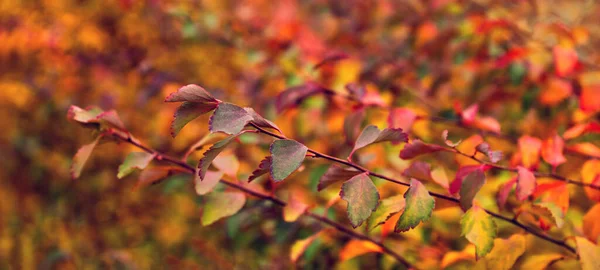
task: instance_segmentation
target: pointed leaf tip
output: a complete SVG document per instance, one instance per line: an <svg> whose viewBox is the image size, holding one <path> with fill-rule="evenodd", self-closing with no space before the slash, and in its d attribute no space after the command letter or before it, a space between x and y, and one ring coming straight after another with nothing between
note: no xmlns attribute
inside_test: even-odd
<svg viewBox="0 0 600 270"><path fill-rule="evenodd" d="M180 88L175 92L166 97L165 102L182 102L207 103L218 103L218 100L216 99L202 87L194 84L190 84Z"/></svg>
<svg viewBox="0 0 600 270"><path fill-rule="evenodd" d="M271 168L271 175L274 181L282 181L300 167L304 159L308 149L306 146L294 140L286 139L276 140L271 144L270 149L272 161Z"/></svg>
<svg viewBox="0 0 600 270"><path fill-rule="evenodd" d="M96 146L100 140L102 136L98 136L92 143L82 146L76 153L73 158L70 170L72 179L78 179L84 166Z"/></svg>
<svg viewBox="0 0 600 270"><path fill-rule="evenodd" d="M406 142L408 141L408 135L399 128L387 128L383 130L379 130L379 128L373 125L368 125L370 126L365 127L356 140L355 145L349 156L350 158L353 153L357 150L372 144L380 142L389 141L393 143Z"/></svg>
<svg viewBox="0 0 600 270"><path fill-rule="evenodd" d="M435 200L429 193L424 185L417 180L411 178L409 189L404 193L405 203L405 208L398 221L395 227L395 232L404 232L414 228L422 222L427 221L430 217L435 206Z"/></svg>
<svg viewBox="0 0 600 270"><path fill-rule="evenodd" d="M419 140L415 140L410 143L407 143L401 151L400 156L401 159L411 159L420 155L432 153L445 150L445 148L437 145L427 144Z"/></svg>
<svg viewBox="0 0 600 270"><path fill-rule="evenodd" d="M171 136L176 137L179 132L183 129L183 127L193 120L200 116L213 110L217 107L217 103L204 103L184 102L176 111L173 116L170 127Z"/></svg>
<svg viewBox="0 0 600 270"><path fill-rule="evenodd" d="M355 228L361 225L364 221L368 219L371 214L377 207L379 203L379 194L376 187L366 173L362 173L355 176L343 184L340 193L340 197L344 200L348 202L347 213L352 226Z"/></svg>
<svg viewBox="0 0 600 270"><path fill-rule="evenodd" d="M475 245L477 258L482 258L491 251L494 245L494 239L496 236L496 225L491 216L485 212L486 211L477 205L474 205L465 213L461 219L462 235L471 243Z"/></svg>
<svg viewBox="0 0 600 270"><path fill-rule="evenodd" d="M236 105L229 103L223 102L218 104L218 106L209 120L209 128L211 132L222 132L228 134L236 134L242 131L242 130L253 118L247 111L240 107Z"/></svg>
<svg viewBox="0 0 600 270"><path fill-rule="evenodd" d="M460 194L460 204L463 210L467 210L471 208L473 204L473 200L481 188L485 183L485 173L481 170L475 170L470 173L463 179L461 187L459 194Z"/></svg>
<svg viewBox="0 0 600 270"><path fill-rule="evenodd" d="M154 159L155 155L150 153L142 152L130 152L123 162L119 167L117 177L121 179L131 173L136 169L142 170L147 167L148 164Z"/></svg>

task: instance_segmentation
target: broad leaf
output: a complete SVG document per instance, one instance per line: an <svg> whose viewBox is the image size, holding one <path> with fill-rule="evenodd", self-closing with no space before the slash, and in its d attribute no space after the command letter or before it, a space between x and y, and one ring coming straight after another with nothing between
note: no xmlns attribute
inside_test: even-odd
<svg viewBox="0 0 600 270"><path fill-rule="evenodd" d="M260 163L258 168L253 171L248 180L248 182L250 182L259 177L269 172L272 164L272 160L271 156L266 156Z"/></svg>
<svg viewBox="0 0 600 270"><path fill-rule="evenodd" d="M485 258L479 260L474 268L478 269L483 269L506 270L512 269L517 260L526 250L526 240L524 236L519 234L515 234L507 239L494 239L493 248L490 253L485 256Z"/></svg>
<svg viewBox="0 0 600 270"><path fill-rule="evenodd" d="M399 155L401 159L411 159L420 155L432 153L445 150L445 148L437 145L428 144L424 143L419 140L415 140L410 143L405 144L404 148L401 151Z"/></svg>
<svg viewBox="0 0 600 270"><path fill-rule="evenodd" d="M518 200L522 201L526 199L535 192L536 184L536 179L534 175L531 171L524 167L518 166L518 172L516 192L516 196Z"/></svg>
<svg viewBox="0 0 600 270"><path fill-rule="evenodd" d="M500 208L504 208L505 205L507 201L509 195L516 183L516 178L512 179L502 185L501 185L498 191L497 197L498 205Z"/></svg>
<svg viewBox="0 0 600 270"><path fill-rule="evenodd" d="M541 215L544 216L550 216L558 228L562 228L564 224L565 213L562 210L559 206L552 202L548 201L549 202L537 202L532 205L538 209L542 210Z"/></svg>
<svg viewBox="0 0 600 270"><path fill-rule="evenodd" d="M238 177L237 176L237 173L239 169L240 164L239 161L236 156L230 153L220 155L215 158L212 163L212 165L225 174L234 178Z"/></svg>
<svg viewBox="0 0 600 270"><path fill-rule="evenodd" d="M367 226L368 230L371 230L376 227L384 223L395 214L403 210L405 206L405 198L401 195L397 195L382 200L377 208L368 219Z"/></svg>
<svg viewBox="0 0 600 270"><path fill-rule="evenodd" d="M170 94L165 100L165 102L183 102L208 103L216 103L220 102L216 99L202 87L194 84L189 84L178 89L178 91Z"/></svg>
<svg viewBox="0 0 600 270"><path fill-rule="evenodd" d="M340 252L339 258L342 262L364 254L376 252L382 253L383 251L381 247L369 241L353 239L349 241L345 245Z"/></svg>
<svg viewBox="0 0 600 270"><path fill-rule="evenodd" d="M271 121L266 119L257 113L256 112L253 108L245 107L244 110L246 110L248 114L252 116L252 118L251 122L260 127L264 128L268 128L277 130L280 134L284 134L283 133L276 124Z"/></svg>
<svg viewBox="0 0 600 270"><path fill-rule="evenodd" d="M362 148L375 143L387 141L391 141L393 143L406 142L408 141L408 137L406 133L402 132L402 129L393 129L387 128L383 130L379 130L375 125L366 126L358 137L356 141L353 149L349 155L350 158L355 151Z"/></svg>
<svg viewBox="0 0 600 270"><path fill-rule="evenodd" d="M341 167L337 165L331 165L325 173L320 179L317 188L319 192L332 184L337 183L335 182L345 181L363 172L350 168L346 169Z"/></svg>
<svg viewBox="0 0 600 270"><path fill-rule="evenodd" d="M198 174L201 180L204 178L207 171L209 167L212 162L225 148L231 141L231 140L238 135L232 135L214 144L205 152L204 152L203 156L200 160L198 166Z"/></svg>
<svg viewBox="0 0 600 270"><path fill-rule="evenodd" d="M474 205L465 213L461 219L462 236L465 236L468 241L475 245L477 258L482 258L491 251L494 245L494 239L496 236L496 225L491 216L485 212L486 211L477 205Z"/></svg>
<svg viewBox="0 0 600 270"><path fill-rule="evenodd" d="M169 176L170 174L180 172L180 173L187 172L180 167L172 166L161 166L157 167L153 167L144 169L140 174L135 188L136 189L151 185Z"/></svg>
<svg viewBox="0 0 600 270"><path fill-rule="evenodd" d="M542 157L546 162L550 164L555 168L560 165L566 162L566 159L563 154L564 145L564 141L559 135L555 134L554 136L550 137L543 142L541 153Z"/></svg>
<svg viewBox="0 0 600 270"><path fill-rule="evenodd" d="M492 163L496 163L502 159L503 155L504 154L500 151L495 151L491 150L491 148L488 143L484 142L478 145L477 145L476 149L477 151L482 153L487 156Z"/></svg>
<svg viewBox="0 0 600 270"><path fill-rule="evenodd" d="M582 266L582 270L595 270L600 269L600 247L597 245L582 237L575 237L576 242L577 246L577 250L580 260Z"/></svg>
<svg viewBox="0 0 600 270"><path fill-rule="evenodd" d="M119 166L118 171L117 177L120 179L130 174L136 169L142 170L147 167L148 164L154 159L155 155L150 153L142 152L133 152L128 154L123 163Z"/></svg>
<svg viewBox="0 0 600 270"><path fill-rule="evenodd" d="M222 218L230 216L235 214L245 205L246 198L244 193L236 192L224 192L220 193L216 192L213 192L205 196L206 200L203 208L201 221L203 226L207 226L213 223Z"/></svg>
<svg viewBox="0 0 600 270"><path fill-rule="evenodd" d="M435 182L435 181L432 176L431 171L430 165L428 163L420 161L414 161L408 168L403 171L402 175L408 178L413 178L417 179L421 181L428 181Z"/></svg>
<svg viewBox="0 0 600 270"><path fill-rule="evenodd" d="M209 123L209 128L211 132L222 132L228 134L236 134L240 132L253 118L247 111L240 107L236 105L230 103L220 102L213 114L210 118Z"/></svg>
<svg viewBox="0 0 600 270"><path fill-rule="evenodd" d="M519 151L521 158L521 164L527 168L531 168L539 163L539 159L541 148L542 143L540 139L526 135L519 138L518 143Z"/></svg>
<svg viewBox="0 0 600 270"><path fill-rule="evenodd" d="M481 170L475 170L466 176L462 182L461 188L459 193L460 195L460 204L462 209L466 211L471 208L473 204L473 200L485 182L485 173Z"/></svg>
<svg viewBox="0 0 600 270"><path fill-rule="evenodd" d="M350 144L354 142L358 136L360 131L360 127L365 117L365 110L361 108L349 114L344 120L343 128L345 137L346 143Z"/></svg>
<svg viewBox="0 0 600 270"><path fill-rule="evenodd" d="M188 102L184 102L176 111L173 117L170 128L171 133L172 137L176 136L186 124L200 116L213 110L217 107L217 103L202 103Z"/></svg>
<svg viewBox="0 0 600 270"><path fill-rule="evenodd" d="M318 233L311 236L301 240L298 240L292 245L290 253L290 257L291 261L295 263L319 235L319 233Z"/></svg>
<svg viewBox="0 0 600 270"><path fill-rule="evenodd" d="M224 173L221 171L207 171L204 178L200 180L200 176L197 174L195 174L194 179L195 190L198 195L204 195L212 191L214 188L218 183L223 176Z"/></svg>
<svg viewBox="0 0 600 270"><path fill-rule="evenodd" d="M405 208L396 225L395 232L404 232L416 227L419 223L427 221L430 217L435 206L435 200L429 193L423 184L417 180L411 178L409 189L404 193L405 203Z"/></svg>
<svg viewBox="0 0 600 270"><path fill-rule="evenodd" d="M72 179L77 179L81 174L82 169L89 158L94 149L100 140L102 136L98 136L92 143L82 146L76 153L73 158L70 170Z"/></svg>
<svg viewBox="0 0 600 270"><path fill-rule="evenodd" d="M598 203L588 211L583 218L583 231L586 237L592 241L596 241L600 236L600 203Z"/></svg>
<svg viewBox="0 0 600 270"><path fill-rule="evenodd" d="M580 175L583 182L587 184L592 184L600 187L600 160L594 159L590 159L584 163L581 169ZM593 201L600 202L600 190L594 189L589 187L585 187L584 190L587 196Z"/></svg>
<svg viewBox="0 0 600 270"><path fill-rule="evenodd" d="M290 107L296 106L301 103L301 101L310 96L321 93L325 90L314 83L308 83L306 84L297 86L289 88L282 92L277 96L275 104L278 112L281 112Z"/></svg>
<svg viewBox="0 0 600 270"><path fill-rule="evenodd" d="M411 131L413 123L417 120L417 116L412 110L403 108L395 108L390 111L388 118L388 124L390 128L399 128L407 132Z"/></svg>
<svg viewBox="0 0 600 270"><path fill-rule="evenodd" d="M303 162L308 149L306 146L294 140L285 139L283 140L276 140L271 144L270 149L272 159L271 170L271 176L276 181L282 181L297 169L298 169Z"/></svg>
<svg viewBox="0 0 600 270"><path fill-rule="evenodd" d="M97 107L92 107L86 110L76 106L71 105L69 109L67 114L67 118L78 122L85 125L102 125L116 128L122 131L126 131L124 125L120 119L118 115L115 110L108 111L104 111Z"/></svg>
<svg viewBox="0 0 600 270"><path fill-rule="evenodd" d="M371 214L377 207L379 203L379 194L376 187L366 173L362 173L353 177L342 185L340 196L342 199L348 202L347 213L352 226L355 228L361 225Z"/></svg>
<svg viewBox="0 0 600 270"><path fill-rule="evenodd" d="M469 166L464 166L459 168L452 183L450 185L450 190L449 190L451 194L454 194L458 193L461 188L464 178L471 173L477 170L483 170L483 166L479 165L467 165Z"/></svg>

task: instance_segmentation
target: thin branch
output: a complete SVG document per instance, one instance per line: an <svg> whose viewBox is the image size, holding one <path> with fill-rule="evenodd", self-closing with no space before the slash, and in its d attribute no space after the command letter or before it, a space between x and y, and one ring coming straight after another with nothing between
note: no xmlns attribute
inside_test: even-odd
<svg viewBox="0 0 600 270"><path fill-rule="evenodd" d="M550 242L562 247L575 254L576 254L576 249L566 244L566 242L552 238L544 234L526 226L518 221L504 216L498 213L485 209L486 212L494 217L508 222L543 240ZM308 149L308 152L312 153L316 156L337 163L352 167L362 172L365 172L372 176L404 186L410 186L408 183L371 171L359 165L349 161L327 155L328 154L321 153L312 149ZM459 199L435 192L428 192L432 196L438 198L458 204L460 203ZM251 125L259 131L273 137L280 139L285 139L286 137L269 131L251 123Z"/></svg>
<svg viewBox="0 0 600 270"><path fill-rule="evenodd" d="M397 253L383 244L383 243L368 236L357 232L341 224L326 217L306 211L303 215L311 218L319 222L324 223L336 229L336 230L346 234L353 238L370 242L380 247L383 252L395 258L407 268L409 269L414 268L407 260ZM133 145L148 153L155 155L155 159L169 162L186 170L192 174L196 174L196 169L190 165L174 157L169 156L152 149L144 145L132 137L130 136L125 136L121 133L109 131L109 134L113 135L113 137ZM244 186L221 178L220 182L226 185L263 200L269 201L281 207L285 207L287 203L273 196L268 195L255 191Z"/></svg>

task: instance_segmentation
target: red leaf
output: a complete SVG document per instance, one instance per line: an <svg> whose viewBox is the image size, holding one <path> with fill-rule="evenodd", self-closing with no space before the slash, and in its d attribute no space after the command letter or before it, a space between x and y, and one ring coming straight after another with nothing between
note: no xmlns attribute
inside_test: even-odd
<svg viewBox="0 0 600 270"><path fill-rule="evenodd" d="M564 141L559 135L555 134L555 135L549 138L544 141L541 154L543 159L550 164L555 168L561 164L567 162L563 155Z"/></svg>
<svg viewBox="0 0 600 270"><path fill-rule="evenodd" d="M515 178L511 180L502 185L499 189L497 196L498 205L501 209L502 208L504 207L512 189L516 183L517 179Z"/></svg>
<svg viewBox="0 0 600 270"><path fill-rule="evenodd" d="M521 166L517 166L518 172L516 194L518 200L522 201L528 198L535 191L536 185L536 179L533 173L526 168Z"/></svg>
<svg viewBox="0 0 600 270"><path fill-rule="evenodd" d="M578 62L578 58L577 53L573 48L564 48L556 45L553 49L554 62L556 74L560 76L565 76L570 74L575 68Z"/></svg>
<svg viewBox="0 0 600 270"><path fill-rule="evenodd" d="M419 140L415 140L411 143L407 143L401 151L400 156L401 159L411 159L420 155L432 153L446 150L445 148L437 145L428 144L424 143Z"/></svg>
<svg viewBox="0 0 600 270"><path fill-rule="evenodd" d="M400 128L406 132L410 132L411 128L417 117L417 116L412 110L403 108L395 108L390 111L388 118L388 123L389 127L394 128Z"/></svg>
<svg viewBox="0 0 600 270"><path fill-rule="evenodd" d="M460 189L462 185L463 179L469 174L477 170L481 170L484 171L484 166L480 165L467 165L469 166L464 166L459 168L453 181L450 185L449 193L453 194L457 194Z"/></svg>
<svg viewBox="0 0 600 270"><path fill-rule="evenodd" d="M435 182L431 174L431 169L429 164L425 162L419 161L414 161L408 168L403 171L402 175L408 178L414 178L421 181L428 181Z"/></svg>

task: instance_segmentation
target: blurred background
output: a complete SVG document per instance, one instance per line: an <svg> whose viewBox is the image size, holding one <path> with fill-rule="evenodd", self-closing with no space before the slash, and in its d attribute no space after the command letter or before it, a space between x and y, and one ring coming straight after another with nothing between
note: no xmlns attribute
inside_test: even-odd
<svg viewBox="0 0 600 270"><path fill-rule="evenodd" d="M162 103L168 94L189 83L201 84L219 99L251 107L278 124L289 135L314 148L333 154L341 148L343 119L352 109L341 100L328 97L311 97L300 106L277 114L273 101L281 91L313 80L342 93L347 83L363 83L374 104L381 102L407 107L421 113L455 119L459 110L477 102L481 112L499 120L504 134L545 134L551 129L561 131L576 123L595 118L600 101L597 70L600 58L596 51L600 37L600 5L594 1L565 1L517 0L508 1L414 0L322 0L300 1L233 0L179 1L139 0L11 0L0 2L0 186L0 269L165 269L290 269L289 249L295 240L314 234L316 224L284 223L278 210L252 199L239 214L204 228L199 223L202 200L195 193L190 180L183 176L135 192L136 176L116 179L117 167L132 147L110 143L99 145L77 180L70 179L69 167L77 148L94 140L91 132L65 119L69 105L115 108L133 135L152 147L180 157L189 146L207 133L207 116L192 122L174 139L168 129L176 104ZM375 253L360 263L336 260L343 241L313 244L299 263L302 268L384 267ZM431 226L407 238L429 248L403 251L439 262L449 247L459 249L466 244L452 233L455 227L436 227L452 244L438 245L431 237ZM313 161L285 189L305 195L307 201L322 205L338 191L316 195L316 182L327 166ZM267 152L268 140L256 137L246 143L254 145L233 150L240 160L240 180L247 176ZM375 167L407 166L397 159L398 148L380 147L362 161ZM438 138L444 127L421 121L412 129L422 139ZM381 111L369 112L370 123L385 125L387 114ZM195 152L188 161L195 166L202 153ZM336 216L347 225L341 204ZM338 59L313 68L324 59ZM577 142L592 142L596 137L587 137Z"/></svg>

